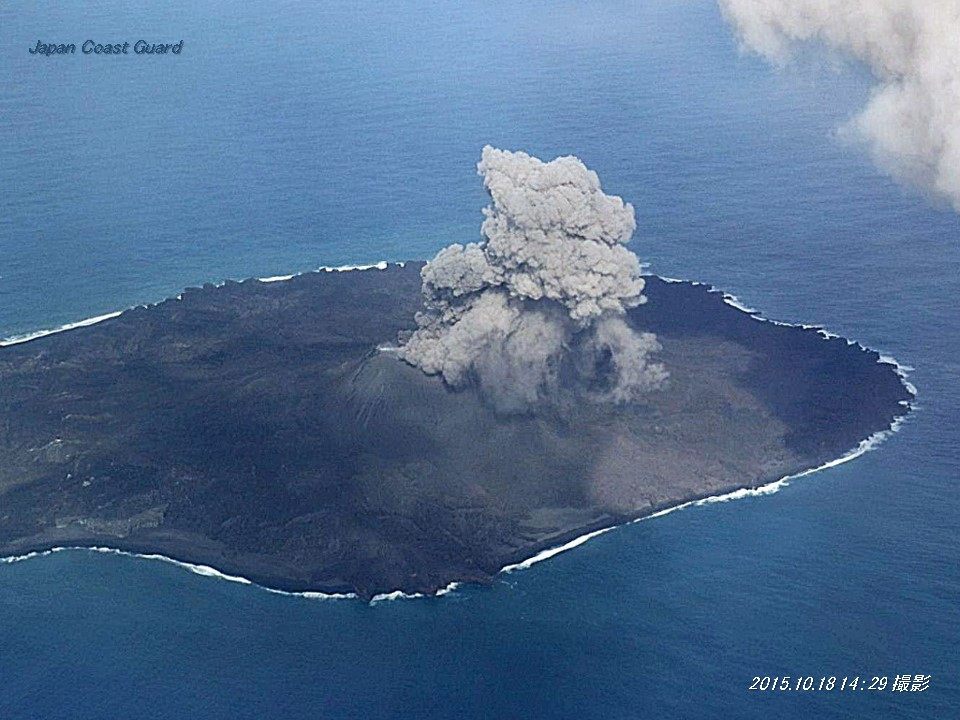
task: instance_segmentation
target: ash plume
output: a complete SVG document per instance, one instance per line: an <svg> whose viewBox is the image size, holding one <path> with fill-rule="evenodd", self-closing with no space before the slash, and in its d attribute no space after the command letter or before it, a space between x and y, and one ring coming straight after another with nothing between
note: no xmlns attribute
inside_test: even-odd
<svg viewBox="0 0 960 720"><path fill-rule="evenodd" d="M877 164L887 172L901 180L934 191L960 211L960 5L960 0L719 0L723 12L736 27L745 46L780 64L789 59L793 45L807 41L820 42L866 63L878 81L865 108L842 129L866 141Z"/></svg>
<svg viewBox="0 0 960 720"><path fill-rule="evenodd" d="M619 403L631 401L641 393L660 386L668 375L664 368L649 357L660 348L653 334L635 332L622 317L627 310L646 302L638 258L624 246L635 230L634 208L617 197L603 194L597 175L575 157L562 157L546 163L525 153L505 151L486 146L477 168L492 201L484 211L481 242L446 247L421 270L424 310L416 315L418 329L402 341L398 356L429 374L439 374L454 389L473 384L502 412L522 412L554 397L561 387L571 387L593 401Z"/></svg>

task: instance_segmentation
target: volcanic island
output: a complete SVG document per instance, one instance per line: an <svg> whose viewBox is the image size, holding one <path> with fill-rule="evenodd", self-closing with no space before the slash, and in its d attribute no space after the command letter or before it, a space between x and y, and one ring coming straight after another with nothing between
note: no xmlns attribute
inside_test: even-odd
<svg viewBox="0 0 960 720"><path fill-rule="evenodd" d="M630 275L646 301L629 301L613 312L621 332L643 337L656 367L648 386L630 395L616 394L602 375L627 366L601 330L587 330L591 318L540 307L553 284L544 282L537 297L521 296L529 280L503 274L496 229L486 223L503 220L492 159L485 175L495 203L484 224L486 244L454 248L485 280L461 295L430 274L431 263L409 262L341 272L317 271L271 282L254 279L188 289L177 298L128 310L103 322L0 347L0 558L60 547L106 547L200 564L284 591L352 592L364 598L395 590L431 594L453 582L489 582L505 567L597 529L613 526L692 500L759 486L833 461L906 414L913 396L894 365L872 350L813 328L771 323L729 304L722 293L701 284ZM469 357L461 374L433 366L403 353L425 329L431 343L478 311L480 294L496 292L497 324L484 338L484 360ZM559 348L541 357L498 365L491 380L490 361L519 351L503 339L515 331ZM503 404L500 392L517 372L537 377L521 403ZM520 163L521 184L542 193L545 179ZM579 359L569 367L563 357L578 352L592 359L588 373ZM577 242L594 242L579 213ZM525 234L523 244L534 238L555 248L557 237ZM513 216L500 229L514 234L524 226ZM423 304L427 287L444 302ZM557 180L569 196L569 176ZM549 212L536 222L555 222Z"/></svg>

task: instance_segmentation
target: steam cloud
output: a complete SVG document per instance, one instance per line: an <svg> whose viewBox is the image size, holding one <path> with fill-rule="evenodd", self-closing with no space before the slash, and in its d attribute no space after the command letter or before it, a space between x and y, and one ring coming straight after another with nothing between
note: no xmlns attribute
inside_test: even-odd
<svg viewBox="0 0 960 720"><path fill-rule="evenodd" d="M475 383L501 412L522 412L552 397L563 379L595 401L621 403L662 384L668 375L663 366L649 359L660 346L652 333L637 333L622 319L625 311L646 301L638 258L624 246L635 230L633 206L602 192L598 176L575 157L561 157L547 163L521 152L509 152L486 146L477 169L493 201L484 211L481 243L455 244L440 251L422 270L424 310L416 315L418 329L399 347L400 357L429 374L440 374L453 388Z"/></svg>
<svg viewBox="0 0 960 720"><path fill-rule="evenodd" d="M868 64L879 81L866 107L846 127L867 141L877 163L893 176L931 190L949 200L960 212L960 5L960 0L719 0L724 13L735 24L745 45L778 64L787 61L793 43L811 40L823 42Z"/></svg>

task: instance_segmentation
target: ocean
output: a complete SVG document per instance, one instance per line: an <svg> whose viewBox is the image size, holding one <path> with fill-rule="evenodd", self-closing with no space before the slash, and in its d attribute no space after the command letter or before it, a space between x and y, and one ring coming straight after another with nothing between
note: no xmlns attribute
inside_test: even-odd
<svg viewBox="0 0 960 720"><path fill-rule="evenodd" d="M654 273L709 282L775 320L820 324L910 365L918 406L895 435L857 460L797 480L773 494L693 507L614 530L486 587L463 586L439 598L363 602L293 597L193 573L166 562L75 550L0 566L0 718L621 718L951 718L960 713L960 321L960 215L916 190L899 186L836 132L870 94L867 71L805 53L794 66L778 70L740 51L716 6L707 0L641 2L282 2L65 2L51 6L8 0L0 15L0 338L29 333L175 295L184 287L231 278L275 276L326 266L428 258L446 243L477 240L485 197L474 167L484 143L547 157L575 153L638 212L634 248ZM748 690L755 676L888 678L907 673L932 676L927 691L761 692ZM42 42L132 42L185 42L180 56L36 57L26 51Z"/></svg>

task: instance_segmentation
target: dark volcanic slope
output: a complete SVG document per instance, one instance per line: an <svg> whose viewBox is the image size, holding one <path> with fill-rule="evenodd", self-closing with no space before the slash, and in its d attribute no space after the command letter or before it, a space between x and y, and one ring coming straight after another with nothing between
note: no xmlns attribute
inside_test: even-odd
<svg viewBox="0 0 960 720"><path fill-rule="evenodd" d="M775 479L838 456L903 413L909 395L890 364L842 339L825 340L816 332L755 321L700 285L648 280L649 303L632 312L630 321L659 334L672 381L641 404L615 411L587 406L538 418L497 418L471 390L457 393L376 348L410 326L419 302L419 263L404 268L309 274L269 285L255 280L186 291L180 299L133 310L96 325L0 349L0 556L60 545L103 545L203 563L283 589L356 590L363 596L387 590L432 591L454 580L487 580L503 566L574 535L688 499Z"/></svg>

